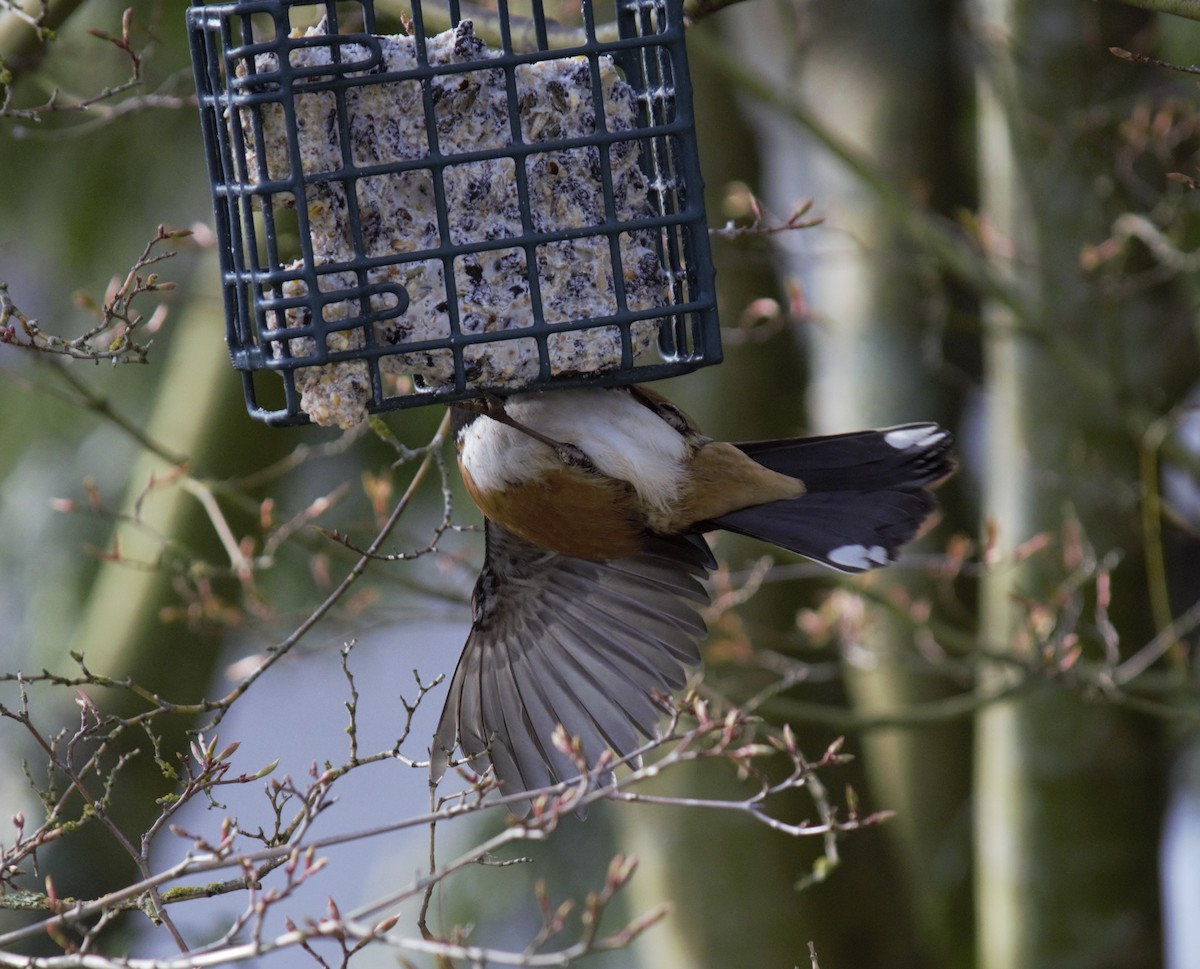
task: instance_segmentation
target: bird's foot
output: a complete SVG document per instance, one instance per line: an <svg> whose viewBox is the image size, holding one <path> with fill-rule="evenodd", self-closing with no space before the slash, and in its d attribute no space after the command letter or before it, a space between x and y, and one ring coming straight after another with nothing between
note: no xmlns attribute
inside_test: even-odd
<svg viewBox="0 0 1200 969"><path fill-rule="evenodd" d="M596 470L593 462L583 450L574 444L554 440L514 418L507 412L504 399L494 394L485 394L466 405L478 410L481 414L515 429L552 449L563 464L568 467L573 467L588 471Z"/></svg>
<svg viewBox="0 0 1200 969"><path fill-rule="evenodd" d="M590 457L578 446L568 443L555 443L553 447L559 459L565 466L578 468L587 471L596 471L595 466Z"/></svg>
<svg viewBox="0 0 1200 969"><path fill-rule="evenodd" d="M508 417L504 398L494 393L484 393L477 397L462 401L457 405L473 410L482 415L503 423L512 423L512 419Z"/></svg>

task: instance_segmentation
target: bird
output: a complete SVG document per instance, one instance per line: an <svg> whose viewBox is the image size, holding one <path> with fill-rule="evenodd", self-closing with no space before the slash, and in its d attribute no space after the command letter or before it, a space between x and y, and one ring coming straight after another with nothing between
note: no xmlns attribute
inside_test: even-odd
<svg viewBox="0 0 1200 969"><path fill-rule="evenodd" d="M888 565L928 521L937 506L931 491L954 471L951 434L935 423L914 423L876 430L736 444L712 440L685 412L646 385L549 390L473 399L450 407L459 467L467 491L484 516L485 559L472 596L472 626L451 681L430 751L431 784L438 784L459 748L475 772L493 771L500 790L515 815L528 813L533 792L580 776L579 760L553 741L557 727L574 740L587 765L596 765L604 751L625 759L657 731L662 712L656 698L685 686L707 629L698 611L710 602L706 579L717 564L703 534L718 528L752 537L850 574ZM611 783L611 771L600 770L600 782Z"/></svg>

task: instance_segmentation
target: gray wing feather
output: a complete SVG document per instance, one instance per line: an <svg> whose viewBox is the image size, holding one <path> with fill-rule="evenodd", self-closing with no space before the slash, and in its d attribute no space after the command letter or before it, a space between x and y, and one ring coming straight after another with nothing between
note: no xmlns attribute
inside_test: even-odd
<svg viewBox="0 0 1200 969"><path fill-rule="evenodd" d="M652 689L666 689L660 678L652 669L631 670L621 655L612 648L611 633L605 628L602 636L599 630L586 627L560 616L550 632L562 658L570 660L570 665L562 672L571 677L569 688L588 686L605 699L592 710L593 717L600 717L609 711L620 714L644 733L652 734L659 712L650 699Z"/></svg>
<svg viewBox="0 0 1200 969"><path fill-rule="evenodd" d="M432 779L440 779L458 745L478 772L493 767L504 793L531 791L578 775L576 765L553 745L552 732L561 723L568 735L579 739L587 763L594 764L606 748L624 757L641 745L640 735L652 736L661 715L651 696L685 684L686 668L699 662L698 644L706 629L694 606L710 601L704 582L713 563L707 547L696 537L654 537L642 554L611 562L596 562L550 553L521 540L489 520L485 565L475 589L473 627L452 679L431 752Z"/></svg>
<svg viewBox="0 0 1200 969"><path fill-rule="evenodd" d="M647 677L660 680L674 688L681 687L686 680L678 662L648 633L633 628L621 619L619 613L614 611L605 616L605 637L603 641L593 639L591 646L604 657L613 670L623 675L634 686ZM561 622L569 625L580 638L587 637L593 628L591 610L587 605L567 596L556 596L552 603L559 606Z"/></svg>
<svg viewBox="0 0 1200 969"><path fill-rule="evenodd" d="M638 736L634 722L620 705L613 703L612 693L603 689L591 674L563 649L560 640L555 640L548 648L536 647L537 660L543 665L528 679L534 689L547 698L556 722L563 726L569 736L578 737L588 760L594 763L605 749L621 751L637 746ZM567 768L566 775L573 773L573 769Z"/></svg>
<svg viewBox="0 0 1200 969"><path fill-rule="evenodd" d="M644 593L637 597L611 589L614 612L610 613L620 625L638 643L648 640L665 649L684 662L695 663L699 659L694 639L704 636L704 624L695 611L682 603L676 603L679 615L662 608L662 598L674 594L670 588L648 586ZM558 597L573 601L590 591L588 580L584 576L568 577L563 583L563 595Z"/></svg>

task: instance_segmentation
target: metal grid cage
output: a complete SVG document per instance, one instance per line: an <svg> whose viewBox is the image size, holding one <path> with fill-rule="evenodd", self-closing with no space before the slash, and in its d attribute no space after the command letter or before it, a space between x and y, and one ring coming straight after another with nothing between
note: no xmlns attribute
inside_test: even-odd
<svg viewBox="0 0 1200 969"><path fill-rule="evenodd" d="M250 415L275 425L315 422L348 427L371 412L517 390L654 380L720 361L721 354L683 34L682 0L584 0L571 21L571 0L527 0L533 7L479 9L414 0L403 12L369 0L240 0L191 7L187 14L221 253L228 345L243 379Z"/></svg>

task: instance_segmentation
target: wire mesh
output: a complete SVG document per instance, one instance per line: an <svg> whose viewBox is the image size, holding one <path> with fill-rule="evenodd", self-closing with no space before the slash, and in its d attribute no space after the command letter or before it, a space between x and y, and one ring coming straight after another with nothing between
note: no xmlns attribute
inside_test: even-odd
<svg viewBox="0 0 1200 969"><path fill-rule="evenodd" d="M517 390L654 380L720 361L721 353L683 33L682 0L549 0L479 9L455 2L392 7L382 2L246 0L190 7L188 20L221 255L228 344L252 415L271 424L317 423L350 426L371 412Z"/></svg>

